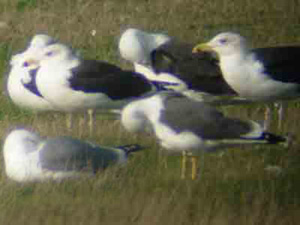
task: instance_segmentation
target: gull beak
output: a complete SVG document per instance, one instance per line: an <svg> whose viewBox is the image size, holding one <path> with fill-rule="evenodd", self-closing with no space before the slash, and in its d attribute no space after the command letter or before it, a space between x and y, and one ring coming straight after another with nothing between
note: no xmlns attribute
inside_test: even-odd
<svg viewBox="0 0 300 225"><path fill-rule="evenodd" d="M209 52L214 51L213 47L207 42L208 43L202 43L197 45L193 48L192 53L205 52Z"/></svg>

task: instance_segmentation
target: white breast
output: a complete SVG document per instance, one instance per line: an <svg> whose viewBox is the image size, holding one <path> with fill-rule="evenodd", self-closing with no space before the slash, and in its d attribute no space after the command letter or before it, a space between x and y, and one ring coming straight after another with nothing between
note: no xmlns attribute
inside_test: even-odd
<svg viewBox="0 0 300 225"><path fill-rule="evenodd" d="M238 54L227 56L221 57L220 65L224 78L229 85L242 97L254 100L273 100L279 97L287 97L296 91L296 85L291 83L285 83L273 80L268 75L264 73L264 69L262 64L254 59L253 55L245 56Z"/></svg>
<svg viewBox="0 0 300 225"><path fill-rule="evenodd" d="M37 96L33 93L26 89L23 85L22 81L27 83L31 79L29 74L27 70L20 67L14 66L11 71L9 75L8 80L7 87L9 95L14 103L18 106L40 111L54 110L54 107L47 101L41 97Z"/></svg>

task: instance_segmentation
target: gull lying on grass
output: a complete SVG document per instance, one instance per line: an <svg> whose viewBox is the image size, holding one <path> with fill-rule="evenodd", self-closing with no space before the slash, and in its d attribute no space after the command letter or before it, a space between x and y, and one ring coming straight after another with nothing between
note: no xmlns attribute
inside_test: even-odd
<svg viewBox="0 0 300 225"><path fill-rule="evenodd" d="M287 139L270 133L264 132L261 126L257 123L253 121L245 121L226 117L220 112L210 105L197 101L192 100L177 93L171 92L165 92L140 100L135 101L127 105L122 111L121 121L126 130L133 132L145 131L146 127L150 127L162 147L170 153L188 152L194 155L198 155L204 152L213 152L221 148L242 145L267 144L276 144L281 142L286 143ZM192 162L192 179L196 179L196 159L193 155ZM186 159L184 156L182 168L182 177L185 177Z"/></svg>
<svg viewBox="0 0 300 225"><path fill-rule="evenodd" d="M112 165L126 163L128 154L139 150L142 148L137 145L128 145L116 147L109 147L101 146L69 137L42 138L37 134L25 129L17 129L9 133L4 142L3 150L6 174L11 179L20 182L33 181L60 180L66 178L74 178L86 174L93 174Z"/></svg>

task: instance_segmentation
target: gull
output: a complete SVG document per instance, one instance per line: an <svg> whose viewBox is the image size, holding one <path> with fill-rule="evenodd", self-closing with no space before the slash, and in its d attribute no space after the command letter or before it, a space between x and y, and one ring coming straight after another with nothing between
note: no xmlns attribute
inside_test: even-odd
<svg viewBox="0 0 300 225"><path fill-rule="evenodd" d="M263 131L262 127L256 122L249 120L245 121L238 119L226 117L226 116L209 104L193 100L176 92L162 92L149 97L131 102L122 110L121 121L125 129L131 132L136 132L145 131L148 126L150 128L162 147L172 154L181 153L187 153L192 154L192 179L196 178L197 163L195 157L206 152L214 152L219 149L242 145L269 144L286 143L288 139ZM185 178L186 162L186 158L183 157L181 176Z"/></svg>
<svg viewBox="0 0 300 225"><path fill-rule="evenodd" d="M290 99L299 97L300 93L300 70L298 66L298 60L300 56L300 46L295 46L275 47L252 49L248 46L246 39L239 34L231 32L225 32L217 35L208 42L195 46L192 52L211 51L217 53L219 60L219 65L225 80L241 97L254 101L273 101ZM283 117L281 113L280 118Z"/></svg>
<svg viewBox="0 0 300 225"><path fill-rule="evenodd" d="M145 76L148 80L155 81L165 82L165 87L170 90L175 90L193 98L202 100L219 99L217 98L210 97L210 95L219 96L234 96L236 94L224 80L217 64L217 60L212 56L206 53L193 54L192 49L193 45L188 43L183 42L164 34L156 33L150 33L137 29L131 28L124 31L119 41L119 51L121 56L125 59L133 63L136 72L138 72Z"/></svg>
<svg viewBox="0 0 300 225"><path fill-rule="evenodd" d="M84 111L90 109L104 110L119 109L125 105L130 100L158 91L160 88L159 84L155 84L148 81L142 76L136 72L123 70L115 65L106 62L94 60L86 60L73 53L71 49L65 45L61 44L54 44L43 49L39 61L39 68L34 75L36 78L36 87L40 94L48 101L60 110L68 112ZM27 61L30 65L36 63L36 59L33 57Z"/></svg>
<svg viewBox="0 0 300 225"><path fill-rule="evenodd" d="M116 147L110 147L97 145L92 143L79 140L71 137L63 136L51 138L44 138L38 135L38 134L27 129L15 129L9 133L4 142L3 151L5 166L5 171L8 177L13 180L19 182L45 181L50 180L61 180L67 178L76 178L83 175L92 175L101 170L113 165L126 163L128 155L133 152L137 151L142 148L138 145L127 145Z"/></svg>

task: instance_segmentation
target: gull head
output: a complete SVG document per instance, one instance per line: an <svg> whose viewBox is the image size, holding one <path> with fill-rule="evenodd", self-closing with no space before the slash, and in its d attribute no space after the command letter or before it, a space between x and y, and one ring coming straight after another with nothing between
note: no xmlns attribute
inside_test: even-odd
<svg viewBox="0 0 300 225"><path fill-rule="evenodd" d="M51 37L45 34L38 34L34 36L33 37L31 40L29 44L29 48L32 48L39 49L43 48L47 46L55 43L55 40Z"/></svg>
<svg viewBox="0 0 300 225"><path fill-rule="evenodd" d="M9 155L7 154L19 152L20 154L27 153L37 150L37 146L41 143L41 137L35 133L25 129L16 129L9 133L9 134L5 140L3 149L4 153L4 155Z"/></svg>
<svg viewBox="0 0 300 225"><path fill-rule="evenodd" d="M240 35L236 33L230 32L224 32L226 33L221 33L217 35L208 42L197 45L193 48L193 52L195 53L203 51L211 51L216 52L219 57L233 55L233 54L242 53L246 51L247 50L247 46L246 39Z"/></svg>
<svg viewBox="0 0 300 225"><path fill-rule="evenodd" d="M133 63L136 63L144 65L151 65L150 55L153 50L157 48L161 45L167 43L171 38L167 35L155 33L148 33L134 28L130 28L125 31L121 36L119 43L119 51L121 56L125 59Z"/></svg>
<svg viewBox="0 0 300 225"><path fill-rule="evenodd" d="M49 64L58 66L62 64L63 63L69 62L76 58L76 56L73 52L68 46L61 44L56 43L58 44L53 44L45 47L37 54L31 58L30 58L26 61L29 65L30 66L33 64L39 64L39 66L48 65L50 65Z"/></svg>
<svg viewBox="0 0 300 225"><path fill-rule="evenodd" d="M28 48L23 52L12 56L11 60L10 61L10 65L13 66L17 65L19 66L23 66L24 60L25 59L32 56L32 55L39 54L41 50L45 47L54 43L55 43L55 40L51 37L47 35L43 34L38 34L34 36L33 37L29 43Z"/></svg>

